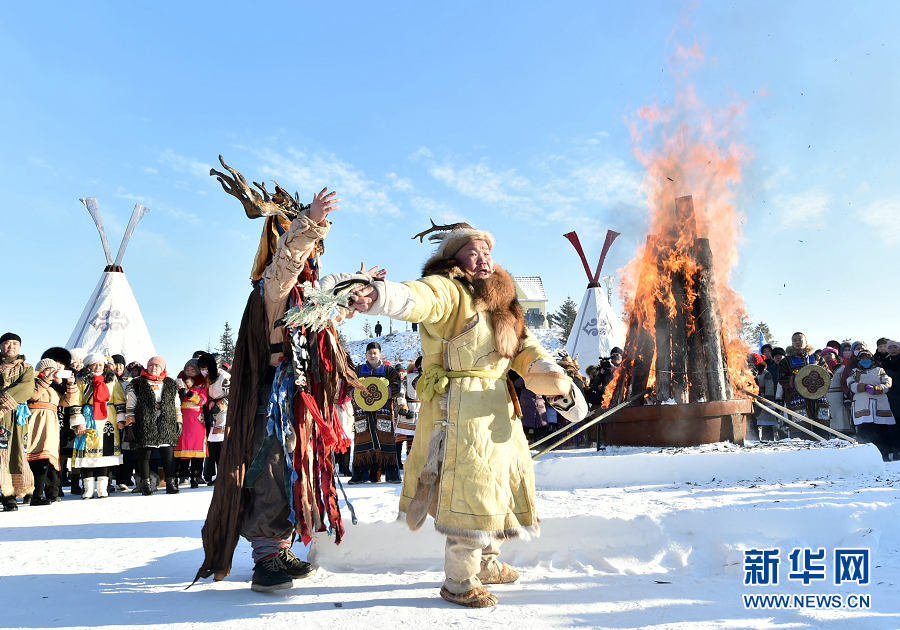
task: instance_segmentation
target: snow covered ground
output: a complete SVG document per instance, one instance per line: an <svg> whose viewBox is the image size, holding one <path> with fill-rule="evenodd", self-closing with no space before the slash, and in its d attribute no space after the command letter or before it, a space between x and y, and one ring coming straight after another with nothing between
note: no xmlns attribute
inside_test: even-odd
<svg viewBox="0 0 900 630"><path fill-rule="evenodd" d="M503 558L521 570L520 583L493 587L501 602L495 609L472 610L453 606L438 598L444 543L428 523L416 533L395 521L398 487L384 484L346 487L361 522L354 527L345 509L346 540L338 547L324 533L313 543L311 558L321 566L316 576L277 594L257 594L248 590L252 567L246 542L239 543L231 576L224 582L202 582L185 591L202 559L199 535L212 489L187 490L176 496L115 494L110 499L86 501L68 497L60 504L0 514L0 590L5 604L0 626L38 628L192 628L241 629L295 626L324 628L469 627L718 628L900 628L900 521L895 505L900 494L900 464L883 464L874 446L840 447L835 441L819 446L796 440L772 446L753 444L745 448L725 444L679 449L622 448L549 454L536 462L542 537L504 545ZM745 594L790 594L869 595L869 610L745 610L741 595ZM868 548L871 554L869 585L831 584L831 554L837 548ZM745 586L744 550L780 548L779 586ZM829 578L806 585L789 577L791 548L825 548Z"/></svg>

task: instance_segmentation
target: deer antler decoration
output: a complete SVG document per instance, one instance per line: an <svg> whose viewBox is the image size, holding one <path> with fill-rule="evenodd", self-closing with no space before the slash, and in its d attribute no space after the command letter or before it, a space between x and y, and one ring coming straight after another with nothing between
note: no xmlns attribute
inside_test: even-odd
<svg viewBox="0 0 900 630"><path fill-rule="evenodd" d="M235 197L242 203L247 217L252 219L267 216L281 216L293 221L306 206L299 202L299 195L292 196L275 182L275 194L270 194L263 183L253 182L253 186L259 189L263 195L251 188L242 174L225 163L223 157L219 154L219 161L232 176L210 168L210 175L216 177L225 192Z"/></svg>
<svg viewBox="0 0 900 630"><path fill-rule="evenodd" d="M442 225L438 225L430 218L431 227L413 236L412 241L419 237L420 243L424 243L424 237L429 234L434 233L429 239L431 241L441 240L442 236L436 233L445 232L460 228L464 228L473 229L471 225L465 222L460 222L452 224Z"/></svg>

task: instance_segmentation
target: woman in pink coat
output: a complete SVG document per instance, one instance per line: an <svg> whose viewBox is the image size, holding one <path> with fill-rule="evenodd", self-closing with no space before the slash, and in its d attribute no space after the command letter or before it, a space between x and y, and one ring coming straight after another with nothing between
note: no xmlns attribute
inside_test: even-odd
<svg viewBox="0 0 900 630"><path fill-rule="evenodd" d="M176 380L181 401L181 407L183 422L183 430L174 452L174 457L183 460L190 460L189 471L191 488L198 488L202 474L204 459L207 455L207 447L206 432L202 410L208 399L208 386L206 380L200 373L197 360L192 358L185 365L184 370Z"/></svg>

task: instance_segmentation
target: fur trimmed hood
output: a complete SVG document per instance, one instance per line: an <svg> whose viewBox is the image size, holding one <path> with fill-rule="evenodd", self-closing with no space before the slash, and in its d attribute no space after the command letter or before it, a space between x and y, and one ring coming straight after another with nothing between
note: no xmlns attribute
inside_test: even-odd
<svg viewBox="0 0 900 630"><path fill-rule="evenodd" d="M511 275L495 262L494 272L488 279L471 281L464 270L454 258L435 259L431 258L423 268L422 276L439 275L460 281L470 290L475 300L475 307L477 311L489 314L494 329L496 349L504 358L512 358L518 352L521 341L526 336L526 325L523 311L516 297L515 283Z"/></svg>

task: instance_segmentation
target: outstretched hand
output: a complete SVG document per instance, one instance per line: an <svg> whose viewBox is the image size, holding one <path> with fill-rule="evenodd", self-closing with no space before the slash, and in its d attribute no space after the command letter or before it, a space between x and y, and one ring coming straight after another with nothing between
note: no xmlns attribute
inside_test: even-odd
<svg viewBox="0 0 900 630"><path fill-rule="evenodd" d="M378 297L378 290L373 284L362 286L358 286L350 293L351 302L349 306L353 311L365 313L369 310ZM364 262L361 262L359 273L370 277L374 279L383 279L387 274L386 270L381 269L377 266L367 269Z"/></svg>
<svg viewBox="0 0 900 630"><path fill-rule="evenodd" d="M312 203L309 210L309 216L312 221L317 224L327 217L329 213L339 208L339 200L336 196L336 191L327 192L329 188L325 187L318 194L314 195Z"/></svg>
<svg viewBox="0 0 900 630"><path fill-rule="evenodd" d="M357 273L361 274L366 275L374 279L382 279L386 277L387 273L386 269L380 269L379 265L367 270L364 262L361 262L361 266L359 271Z"/></svg>

